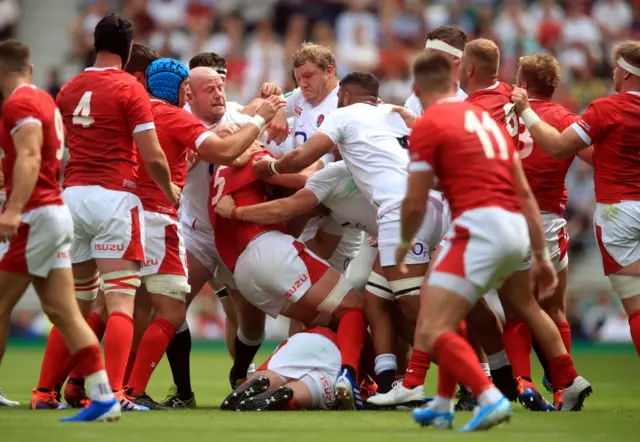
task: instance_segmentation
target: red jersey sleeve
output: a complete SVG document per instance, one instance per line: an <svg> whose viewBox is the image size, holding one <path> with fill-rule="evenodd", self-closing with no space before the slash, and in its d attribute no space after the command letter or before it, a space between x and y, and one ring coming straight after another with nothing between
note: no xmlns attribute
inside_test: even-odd
<svg viewBox="0 0 640 442"><path fill-rule="evenodd" d="M136 81L126 84L121 94L126 115L130 130L133 134L153 129L155 128L151 103L147 93L141 84Z"/></svg>
<svg viewBox="0 0 640 442"><path fill-rule="evenodd" d="M608 131L610 125L615 123L616 116L607 99L607 98L594 101L588 108L586 112L582 115L581 119L571 126L588 146L599 141Z"/></svg>
<svg viewBox="0 0 640 442"><path fill-rule="evenodd" d="M200 146L209 136L215 135L205 127L195 116L188 112L184 111L179 113L179 117L172 123L173 125L172 129L174 134L180 138L180 142L190 150L197 150Z"/></svg>
<svg viewBox="0 0 640 442"><path fill-rule="evenodd" d="M437 148L439 144L439 136L440 130L431 118L421 117L416 125L413 129L410 138L409 148L410 158L409 170L416 172L433 170L435 163L435 157Z"/></svg>
<svg viewBox="0 0 640 442"><path fill-rule="evenodd" d="M2 109L3 114L2 117L6 130L11 136L22 126L29 123L34 123L42 126L41 113L40 109L36 105L37 101L35 99L31 100L15 97L14 99L8 100L5 103Z"/></svg>

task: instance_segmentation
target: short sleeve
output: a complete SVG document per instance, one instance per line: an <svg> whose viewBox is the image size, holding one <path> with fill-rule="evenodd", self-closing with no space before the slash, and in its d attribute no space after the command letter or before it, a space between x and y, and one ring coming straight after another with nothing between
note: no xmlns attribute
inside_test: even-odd
<svg viewBox="0 0 640 442"><path fill-rule="evenodd" d="M176 135L180 137L181 144L186 146L191 150L198 150L204 141L209 137L215 135L202 125L202 124L197 118L185 110L182 109L176 116L175 126L172 129Z"/></svg>
<svg viewBox="0 0 640 442"><path fill-rule="evenodd" d="M286 100L286 104L284 108L286 116L289 117L293 116L295 114L295 110L298 100L300 93L300 89L298 88L294 90L286 93L282 96Z"/></svg>
<svg viewBox="0 0 640 442"><path fill-rule="evenodd" d="M35 97L27 98L23 95L6 101L2 108L2 120L6 129L11 136L21 127L26 124L36 124L42 127L42 116Z"/></svg>
<svg viewBox="0 0 640 442"><path fill-rule="evenodd" d="M340 182L339 174L340 170L334 166L329 166L314 173L306 182L305 187L306 188L312 191L320 203L324 202L332 195L336 185Z"/></svg>
<svg viewBox="0 0 640 442"><path fill-rule="evenodd" d="M141 84L137 82L133 82L126 85L126 94L123 94L125 112L130 129L132 133L144 132L155 128L151 103L148 95Z"/></svg>
<svg viewBox="0 0 640 442"><path fill-rule="evenodd" d="M409 146L410 156L409 171L414 172L432 171L434 165L436 150L439 142L438 129L430 118L421 117L416 125L413 129L410 139Z"/></svg>
<svg viewBox="0 0 640 442"><path fill-rule="evenodd" d="M421 104L419 100L415 94L412 94L407 100L405 103L404 107L408 109L413 113L418 116L422 114L423 113L423 109Z"/></svg>
<svg viewBox="0 0 640 442"><path fill-rule="evenodd" d="M604 132L606 113L606 102L601 100L596 100L589 106L587 110L582 116L580 120L571 125L572 129L579 135L586 145L590 145L599 140L602 136Z"/></svg>
<svg viewBox="0 0 640 442"><path fill-rule="evenodd" d="M346 118L346 115L339 109L332 112L326 117L324 121L319 128L318 132L326 135L336 144L342 141L344 136L344 126Z"/></svg>
<svg viewBox="0 0 640 442"><path fill-rule="evenodd" d="M567 128L580 121L581 117L577 115L572 113L568 113L561 119L560 124L559 131L563 131Z"/></svg>

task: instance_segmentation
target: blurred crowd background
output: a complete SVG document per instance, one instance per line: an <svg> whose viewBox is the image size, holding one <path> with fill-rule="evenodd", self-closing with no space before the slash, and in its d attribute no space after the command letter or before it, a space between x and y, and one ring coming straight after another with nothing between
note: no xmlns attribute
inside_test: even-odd
<svg viewBox="0 0 640 442"><path fill-rule="evenodd" d="M554 54L561 62L563 82L554 99L577 113L582 113L592 100L612 93L610 48L617 40L640 39L640 0L567 0L563 1L543 0L144 0L0 0L0 40L17 35L33 47L37 83L55 96L63 83L93 61L93 29L100 18L110 12L119 12L134 22L136 40L149 45L164 55L186 61L201 51L216 52L228 59L227 97L230 101L247 102L256 96L263 82L273 82L292 90L291 56L302 42L311 41L331 47L336 55L339 76L355 70L374 72L381 81L381 96L388 102L402 105L411 92L411 63L423 51L426 31L441 25L460 26L472 38L482 37L494 40L501 48L501 80L510 82L514 80L518 58L522 55L544 51ZM570 261L570 287L567 306L575 337L589 340L630 341L626 319L603 274L591 227L594 202L592 168L576 159L568 177L569 201L566 212L571 240ZM221 337L224 320L213 295L207 290L191 309L190 318L197 335L208 338ZM27 300L15 318L14 335L39 335L47 332L48 324L39 312L31 307L34 302ZM271 323L271 335L283 334L282 324Z"/></svg>

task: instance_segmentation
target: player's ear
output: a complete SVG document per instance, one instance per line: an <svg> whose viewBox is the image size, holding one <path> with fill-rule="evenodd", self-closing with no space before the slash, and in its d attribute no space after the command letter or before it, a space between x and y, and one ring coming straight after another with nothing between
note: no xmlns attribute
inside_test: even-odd
<svg viewBox="0 0 640 442"><path fill-rule="evenodd" d="M329 74L329 76L335 76L336 72L336 68L332 65L328 65L326 69L327 74Z"/></svg>
<svg viewBox="0 0 640 442"><path fill-rule="evenodd" d="M416 82L413 82L412 86L412 90L414 94L418 97L420 96L420 90Z"/></svg>
<svg viewBox="0 0 640 442"><path fill-rule="evenodd" d="M29 76L33 78L34 66L33 64L29 64Z"/></svg>

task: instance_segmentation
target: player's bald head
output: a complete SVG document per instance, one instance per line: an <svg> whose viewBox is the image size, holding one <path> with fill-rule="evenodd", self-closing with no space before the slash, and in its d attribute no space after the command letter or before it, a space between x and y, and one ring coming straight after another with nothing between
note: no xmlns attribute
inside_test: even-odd
<svg viewBox="0 0 640 442"><path fill-rule="evenodd" d="M222 79L220 75L216 70L211 67L204 66L200 66L193 69L189 71L189 80L191 84L200 84L204 82L210 81L216 78Z"/></svg>
<svg viewBox="0 0 640 442"><path fill-rule="evenodd" d="M193 69L189 72L188 83L189 87L188 102L191 106L192 112L202 120L212 124L217 123L226 111L226 105L225 84L224 79L214 68L206 66L201 66Z"/></svg>

